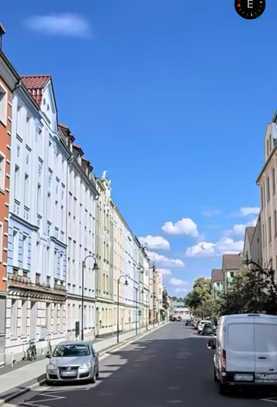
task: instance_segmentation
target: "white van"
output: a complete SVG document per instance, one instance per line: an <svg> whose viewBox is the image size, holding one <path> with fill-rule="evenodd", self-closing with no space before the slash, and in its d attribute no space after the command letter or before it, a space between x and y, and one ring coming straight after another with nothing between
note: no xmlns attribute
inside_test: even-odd
<svg viewBox="0 0 277 407"><path fill-rule="evenodd" d="M225 393L231 386L240 385L277 385L277 316L258 314L242 314L240 315L231 315L221 317L217 328L217 335L216 340L210 340L208 345L209 349L215 349L214 360L214 379L219 385L219 389L220 393Z"/></svg>

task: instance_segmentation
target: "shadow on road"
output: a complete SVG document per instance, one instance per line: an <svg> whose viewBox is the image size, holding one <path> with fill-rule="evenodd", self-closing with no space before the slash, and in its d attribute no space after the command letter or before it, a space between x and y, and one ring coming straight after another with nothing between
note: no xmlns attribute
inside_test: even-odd
<svg viewBox="0 0 277 407"><path fill-rule="evenodd" d="M133 343L127 347L109 355L106 359L101 362L100 371L100 379L97 384L92 386L77 385L73 387L71 383L66 386L53 386L49 390L32 394L28 398L28 406L34 406L66 407L70 406L85 407L90 406L112 407L116 406L125 407L164 407L174 405L181 405L190 407L220 407L224 406L253 407L254 402L261 406L262 401L256 401L257 399L266 398L273 395L271 391L262 389L256 390L237 391L225 397L218 394L217 387L213 380L211 354L206 347L208 338L192 336L191 330L178 323L178 327L173 323L148 337Z"/></svg>

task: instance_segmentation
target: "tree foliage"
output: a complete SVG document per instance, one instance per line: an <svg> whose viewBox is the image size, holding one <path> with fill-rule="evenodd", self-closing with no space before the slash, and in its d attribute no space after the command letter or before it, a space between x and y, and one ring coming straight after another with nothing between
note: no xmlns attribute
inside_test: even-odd
<svg viewBox="0 0 277 407"><path fill-rule="evenodd" d="M264 270L256 267L252 268L239 273L234 279L222 297L220 307L220 315L242 313L258 313L277 314L277 287L274 278L274 272L270 270Z"/></svg>

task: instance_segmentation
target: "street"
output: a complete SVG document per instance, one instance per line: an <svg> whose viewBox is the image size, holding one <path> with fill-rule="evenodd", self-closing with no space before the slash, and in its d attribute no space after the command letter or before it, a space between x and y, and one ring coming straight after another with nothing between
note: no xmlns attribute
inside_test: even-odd
<svg viewBox="0 0 277 407"><path fill-rule="evenodd" d="M275 402L268 394L239 392L229 396L222 396L218 394L217 386L213 381L211 367L211 355L206 347L208 338L197 336L192 328L184 326L184 322L173 322L104 358L100 364L100 378L96 385L91 385L43 386L32 391L9 403L10 407L17 405L58 407L73 406L84 407L88 406L107 407L163 407L177 405L198 407L202 406L213 407L231 406L243 407L264 406L268 405L268 401ZM265 402L264 398L270 399Z"/></svg>

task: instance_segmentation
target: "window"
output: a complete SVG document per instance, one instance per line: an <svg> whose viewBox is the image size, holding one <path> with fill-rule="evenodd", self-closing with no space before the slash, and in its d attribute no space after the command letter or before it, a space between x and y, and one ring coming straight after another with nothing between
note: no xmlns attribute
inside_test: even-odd
<svg viewBox="0 0 277 407"><path fill-rule="evenodd" d="M28 207L29 207L29 175L27 174L25 174L24 179L24 188L23 192L24 194L24 205Z"/></svg>
<svg viewBox="0 0 277 407"><path fill-rule="evenodd" d="M19 231L16 229L14 229L13 232L13 264L16 268L18 266L19 256Z"/></svg>
<svg viewBox="0 0 277 407"><path fill-rule="evenodd" d="M27 336L27 320L28 304L27 300L23 301L22 302L22 322L21 333L23 336Z"/></svg>
<svg viewBox="0 0 277 407"><path fill-rule="evenodd" d="M0 189L5 190L5 158L0 152Z"/></svg>
<svg viewBox="0 0 277 407"><path fill-rule="evenodd" d="M19 181L20 171L19 166L15 165L14 182L14 188L15 198L17 199L19 196Z"/></svg>
<svg viewBox="0 0 277 407"><path fill-rule="evenodd" d="M270 200L270 180L268 176L266 181L267 183L267 202L271 201Z"/></svg>
<svg viewBox="0 0 277 407"><path fill-rule="evenodd" d="M273 168L272 171L272 192L274 196L276 192L276 179L275 168Z"/></svg>
<svg viewBox="0 0 277 407"><path fill-rule="evenodd" d="M37 213L40 214L41 214L42 210L42 209L41 205L42 207L41 191L41 186L42 185L38 184L37 189Z"/></svg>
<svg viewBox="0 0 277 407"><path fill-rule="evenodd" d="M4 223L0 222L0 261L2 261L3 249L3 224Z"/></svg>
<svg viewBox="0 0 277 407"><path fill-rule="evenodd" d="M271 215L268 219L268 229L269 227L268 232L269 243L271 243L272 239L272 227L271 222L272 224L271 219Z"/></svg>
<svg viewBox="0 0 277 407"><path fill-rule="evenodd" d="M16 337L17 335L17 301L13 299L11 303L11 335L12 337Z"/></svg>
<svg viewBox="0 0 277 407"><path fill-rule="evenodd" d="M0 84L0 120L5 126L7 122L7 92Z"/></svg>
<svg viewBox="0 0 277 407"><path fill-rule="evenodd" d="M26 271L28 268L28 237L27 235L23 235L22 240L22 247L23 267Z"/></svg>
<svg viewBox="0 0 277 407"><path fill-rule="evenodd" d="M40 285L40 274L38 273L36 273L35 277L35 281L37 285Z"/></svg>

